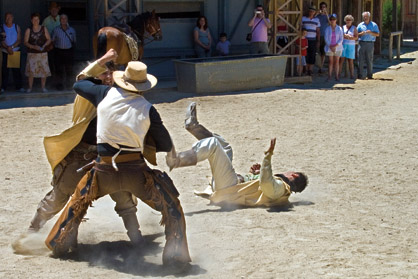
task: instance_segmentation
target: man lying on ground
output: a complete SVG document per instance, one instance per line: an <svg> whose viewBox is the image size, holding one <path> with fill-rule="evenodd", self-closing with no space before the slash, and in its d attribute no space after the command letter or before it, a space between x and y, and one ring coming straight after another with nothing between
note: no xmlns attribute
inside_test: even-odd
<svg viewBox="0 0 418 279"><path fill-rule="evenodd" d="M183 152L176 153L174 147L166 158L166 162L171 171L174 168L196 165L200 161L209 160L213 178L212 185L202 192L195 192L198 196L206 197L210 199L212 203L227 205L254 206L279 206L287 204L291 192L302 192L308 184L308 180L306 175L300 172L295 172L291 171L280 174L272 175L271 160L276 141L275 138L271 140L270 147L265 153L264 159L261 165L257 164L253 165L250 170L250 175L242 176L236 173L232 165L232 148L226 140L220 136L208 130L198 122L196 114L196 103L190 104L186 115L185 126L188 131L199 140L191 149Z"/></svg>

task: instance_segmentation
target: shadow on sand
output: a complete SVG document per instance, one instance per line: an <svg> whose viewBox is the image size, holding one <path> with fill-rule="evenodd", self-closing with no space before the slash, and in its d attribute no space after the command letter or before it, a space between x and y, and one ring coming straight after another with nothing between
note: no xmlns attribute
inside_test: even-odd
<svg viewBox="0 0 418 279"><path fill-rule="evenodd" d="M158 242L154 242L155 239L163 235L163 233L144 236L146 243L145 247L139 248L133 246L127 241L101 242L97 244L79 244L78 249L74 252L69 253L66 257L61 257L62 260L70 260L78 262L87 262L91 266L97 266L136 276L162 277L167 276L183 277L191 275L196 275L205 274L206 270L201 268L197 265L189 264L179 267L167 267L160 264L153 263L145 261L145 257L151 255L155 256L162 253L162 248Z"/></svg>

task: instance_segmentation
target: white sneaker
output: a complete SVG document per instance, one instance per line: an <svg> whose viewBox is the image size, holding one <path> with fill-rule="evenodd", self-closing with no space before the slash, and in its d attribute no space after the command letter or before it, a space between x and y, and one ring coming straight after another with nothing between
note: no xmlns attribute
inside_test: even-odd
<svg viewBox="0 0 418 279"><path fill-rule="evenodd" d="M46 88L42 88L42 92L45 93L49 92L48 91Z"/></svg>
<svg viewBox="0 0 418 279"><path fill-rule="evenodd" d="M2 87L0 91L2 93L4 93L5 91Z"/></svg>
<svg viewBox="0 0 418 279"><path fill-rule="evenodd" d="M26 91L27 93L31 93L32 91L31 87L30 89L29 87Z"/></svg>
<svg viewBox="0 0 418 279"><path fill-rule="evenodd" d="M25 89L23 88L21 88L17 91L24 93L25 91Z"/></svg>

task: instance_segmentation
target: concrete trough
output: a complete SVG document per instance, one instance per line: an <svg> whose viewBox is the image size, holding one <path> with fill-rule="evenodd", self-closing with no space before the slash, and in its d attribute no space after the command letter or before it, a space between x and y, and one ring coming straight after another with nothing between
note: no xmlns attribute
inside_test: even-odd
<svg viewBox="0 0 418 279"><path fill-rule="evenodd" d="M178 91L194 93L206 93L221 92L238 91L280 86L283 85L287 59L287 55L238 55L234 56L203 58L184 59L174 60Z"/></svg>

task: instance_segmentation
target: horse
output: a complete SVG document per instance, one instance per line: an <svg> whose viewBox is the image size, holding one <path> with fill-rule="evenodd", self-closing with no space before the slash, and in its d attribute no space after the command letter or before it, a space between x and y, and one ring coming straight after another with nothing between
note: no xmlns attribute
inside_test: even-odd
<svg viewBox="0 0 418 279"><path fill-rule="evenodd" d="M121 65L126 65L132 58L130 49L125 39L126 34L131 32L137 37L138 51L138 60L141 60L143 55L143 49L145 44L145 39L148 39L147 44L155 40L162 40L162 32L160 26L159 19L154 10L151 12L147 12L138 15L131 21L126 24L119 25L114 27L109 26L101 28L94 37L93 42L93 49L96 58L103 55L112 47L118 54L116 64Z"/></svg>

